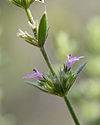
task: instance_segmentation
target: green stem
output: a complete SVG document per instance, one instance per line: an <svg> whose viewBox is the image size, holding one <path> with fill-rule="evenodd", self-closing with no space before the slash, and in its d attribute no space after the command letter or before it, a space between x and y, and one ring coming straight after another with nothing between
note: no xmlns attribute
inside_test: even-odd
<svg viewBox="0 0 100 125"><path fill-rule="evenodd" d="M52 66L48 57L44 48L40 48L42 54L49 68L53 75L57 75L56 74L53 68L52 67ZM26 12L29 20L33 25L34 22L31 12L29 8L25 9Z"/></svg>
<svg viewBox="0 0 100 125"><path fill-rule="evenodd" d="M25 9L27 16L29 20L33 25L34 23L33 17L29 8L28 8L26 9Z"/></svg>
<svg viewBox="0 0 100 125"><path fill-rule="evenodd" d="M74 111L71 105L71 104L68 99L67 96L64 96L64 99L72 116L73 119L76 125L80 125L80 124ZM45 47L41 48L40 49L40 50L48 66L50 70L53 75L57 76L51 64L47 54L46 53L45 49L43 48ZM26 11L29 21L33 24L34 24L34 21L30 10L28 9L24 10Z"/></svg>
<svg viewBox="0 0 100 125"><path fill-rule="evenodd" d="M48 66L52 74L56 76L56 74L53 68L52 67L52 66L48 57L44 48L45 47L41 48L40 49L40 50Z"/></svg>
<svg viewBox="0 0 100 125"><path fill-rule="evenodd" d="M80 124L76 115L70 102L67 96L64 96L64 99L68 108L71 115L75 123L75 125L80 125Z"/></svg>

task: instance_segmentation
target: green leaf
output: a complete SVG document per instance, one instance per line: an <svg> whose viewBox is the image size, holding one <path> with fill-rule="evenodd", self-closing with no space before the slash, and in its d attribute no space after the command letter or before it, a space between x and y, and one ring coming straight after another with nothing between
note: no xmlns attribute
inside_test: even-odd
<svg viewBox="0 0 100 125"><path fill-rule="evenodd" d="M48 91L37 84L30 81L26 81L24 82L35 87L44 92L48 93Z"/></svg>
<svg viewBox="0 0 100 125"><path fill-rule="evenodd" d="M67 92L68 92L70 88L71 88L75 81L77 77L77 74L72 74L69 78L66 85Z"/></svg>
<svg viewBox="0 0 100 125"><path fill-rule="evenodd" d="M20 7L22 7L20 1L16 0L8 0L17 6Z"/></svg>
<svg viewBox="0 0 100 125"><path fill-rule="evenodd" d="M86 62L85 60L81 66L80 64L80 67L76 70L76 74L79 74L85 66L87 64L88 60L86 60Z"/></svg>
<svg viewBox="0 0 100 125"><path fill-rule="evenodd" d="M43 46L46 40L48 30L47 25L47 17L46 13L44 13L40 21L38 35L38 42L40 47L44 47Z"/></svg>

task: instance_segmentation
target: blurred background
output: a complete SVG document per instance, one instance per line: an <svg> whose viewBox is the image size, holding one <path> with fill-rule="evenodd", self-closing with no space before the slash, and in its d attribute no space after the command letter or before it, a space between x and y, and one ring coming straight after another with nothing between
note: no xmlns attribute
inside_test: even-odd
<svg viewBox="0 0 100 125"><path fill-rule="evenodd" d="M27 30L31 34L30 29L28 25L28 21L24 10L13 5L7 0L0 0L0 125L62 125L74 125L73 121L67 109L63 99L55 96L45 94L36 89L31 87L24 83L22 77L28 74L32 73L33 67L37 67L40 72L45 72L49 71L47 66L39 50L25 42L21 39L17 37L17 33L19 28L23 30ZM100 125L100 1L98 0L50 0L45 0L46 2L48 17L50 28L48 40L46 44L46 49L51 60L54 66L56 71L58 71L58 69L66 60L66 54L71 52L73 56L84 56L86 57L75 64L76 69L84 60L88 59L88 64L84 70L80 75L70 92L69 97L79 118L82 125ZM40 3L36 3L31 6L31 8L34 19L40 19L41 16L44 10L44 6Z"/></svg>

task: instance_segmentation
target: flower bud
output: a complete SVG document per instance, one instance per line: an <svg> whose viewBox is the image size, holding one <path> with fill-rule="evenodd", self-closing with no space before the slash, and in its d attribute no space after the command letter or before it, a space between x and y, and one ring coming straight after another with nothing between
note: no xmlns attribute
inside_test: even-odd
<svg viewBox="0 0 100 125"><path fill-rule="evenodd" d="M23 31L19 29L19 33L17 35L22 38L27 42L33 45L38 47L39 46L35 38L33 37L25 31L24 33Z"/></svg>
<svg viewBox="0 0 100 125"><path fill-rule="evenodd" d="M31 27L32 30L34 34L34 36L37 40L38 38L38 21L37 20L33 22L35 23L33 24L30 22L28 22L30 27Z"/></svg>
<svg viewBox="0 0 100 125"><path fill-rule="evenodd" d="M10 1L14 4L18 6L26 9L30 7L30 5L36 0L8 0Z"/></svg>

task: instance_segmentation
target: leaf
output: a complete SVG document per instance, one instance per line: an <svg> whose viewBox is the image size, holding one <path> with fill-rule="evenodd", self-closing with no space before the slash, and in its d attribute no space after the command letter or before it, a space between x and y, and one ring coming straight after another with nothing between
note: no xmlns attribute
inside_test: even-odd
<svg viewBox="0 0 100 125"><path fill-rule="evenodd" d="M43 46L46 40L48 30L47 25L47 17L46 13L44 13L40 21L38 35L38 42L40 47L44 47Z"/></svg>
<svg viewBox="0 0 100 125"><path fill-rule="evenodd" d="M34 83L30 81L26 81L24 82L35 87L39 89L44 92L48 93L48 91L35 83Z"/></svg>
<svg viewBox="0 0 100 125"><path fill-rule="evenodd" d="M26 42L33 45L37 47L39 47L39 45L35 42L37 41L32 41L25 39Z"/></svg>
<svg viewBox="0 0 100 125"><path fill-rule="evenodd" d="M22 7L20 2L16 0L8 0L14 4L19 7Z"/></svg>
<svg viewBox="0 0 100 125"><path fill-rule="evenodd" d="M80 64L80 67L76 70L76 74L79 74L85 66L87 64L88 60L86 60L86 62L85 60L81 66Z"/></svg>

